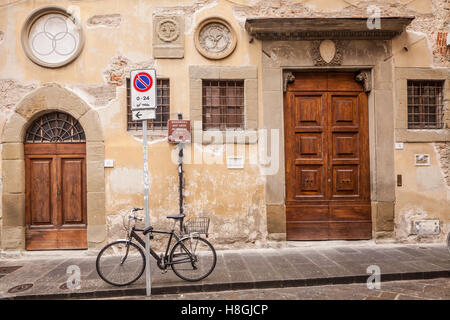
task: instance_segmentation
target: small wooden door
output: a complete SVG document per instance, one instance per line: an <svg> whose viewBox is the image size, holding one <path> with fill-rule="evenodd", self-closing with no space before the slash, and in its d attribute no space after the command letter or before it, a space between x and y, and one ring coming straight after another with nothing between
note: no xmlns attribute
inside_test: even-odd
<svg viewBox="0 0 450 320"><path fill-rule="evenodd" d="M52 113L39 118L28 130L25 146L26 192L26 250L74 249L87 249L86 184L86 146L84 142L84 133L76 120L67 114L61 113Z"/></svg>
<svg viewBox="0 0 450 320"><path fill-rule="evenodd" d="M354 80L356 74L351 72L316 72L312 73L296 73L294 83L289 86L284 98L286 186L286 206L287 240L365 239L371 238L371 217L369 163L367 97L361 85Z"/></svg>

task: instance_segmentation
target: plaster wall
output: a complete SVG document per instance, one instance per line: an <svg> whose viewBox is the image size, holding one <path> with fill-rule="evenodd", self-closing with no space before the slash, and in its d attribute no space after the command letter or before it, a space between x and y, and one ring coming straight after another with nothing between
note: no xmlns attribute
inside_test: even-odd
<svg viewBox="0 0 450 320"><path fill-rule="evenodd" d="M256 68L256 97L252 97L256 110L251 129L282 128L282 70L313 68L308 41L263 42L250 38L244 28L246 17L367 17L369 4L378 6L381 16L417 16L406 32L390 41L348 41L341 67L354 70L364 68L371 69L373 87L369 95L369 120L371 168L371 193L375 237L407 237L409 224L401 222L423 204L410 200L419 194L424 196L423 211L430 217L438 217L448 229L448 212L438 211L433 196L448 207L448 185L444 188L446 161L442 151L449 138L421 142L406 142L404 151L394 151L394 143L401 133L402 124L396 121L398 68L449 68L448 53L436 41L438 33L448 31L449 3L443 0L386 1L302 0L273 1L251 0L184 0L150 1L130 0L68 1L7 1L0 6L0 132L5 133L5 124L17 115L18 106L38 89L53 84L75 95L97 114L104 145L104 158L114 160L114 168L103 168L99 163L91 174L104 181L104 205L101 197L95 197L98 206L104 206L104 216L88 219L88 224L99 225L89 234L90 247L95 248L112 239L123 237L122 216L131 207L143 205L142 162L142 138L138 132L128 132L126 126L126 95L125 78L133 68L156 68L159 77L170 79L171 101L171 119L176 119L177 112L182 112L185 119L190 117L193 98L189 71L191 66L240 67ZM264 245L269 232L272 239L284 239L284 157L280 147L279 169L269 173L261 161L251 161L258 153L261 140L259 135L255 143L206 145L202 142L190 145L186 151L186 211L188 215L205 215L211 217L211 237L218 247L241 247L249 245ZM68 65L55 69L44 68L33 63L26 56L21 45L20 33L23 23L32 10L46 5L57 5L78 10L86 40L80 56ZM152 223L158 226L168 226L165 216L177 212L178 201L176 164L172 160L173 146L168 144L164 131L149 135L150 201ZM237 46L233 53L223 60L208 60L197 52L193 39L196 25L204 19L215 16L225 18L237 32ZM184 16L184 59L153 59L153 45L152 16L177 14ZM6 219L8 206L3 199L0 203L0 239L16 239L8 246L11 250L23 247L23 219L13 214ZM412 151L432 154L430 170L434 172L424 185L419 183L415 171L409 171ZM246 158L244 169L228 169L225 164L227 152L232 155L230 146ZM406 182L401 190L395 187L395 174L404 170ZM36 109L11 134L20 137L19 133L36 114ZM0 167L3 176L13 174L7 161L1 160ZM280 135L267 139L269 151L274 140L283 141L282 129ZM9 182L2 178L0 189L4 194ZM10 224L15 225L14 236L4 227ZM20 185L21 170L13 181ZM1 150L12 147L2 143ZM93 155L99 147L92 144ZM16 153L21 154L20 146L16 146Z"/></svg>

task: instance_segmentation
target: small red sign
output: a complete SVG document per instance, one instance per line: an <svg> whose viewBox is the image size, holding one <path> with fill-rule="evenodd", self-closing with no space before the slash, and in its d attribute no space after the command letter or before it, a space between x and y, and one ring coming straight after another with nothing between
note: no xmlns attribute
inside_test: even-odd
<svg viewBox="0 0 450 320"><path fill-rule="evenodd" d="M191 141L191 135L190 120L169 120L168 123L168 142L171 143L190 143Z"/></svg>

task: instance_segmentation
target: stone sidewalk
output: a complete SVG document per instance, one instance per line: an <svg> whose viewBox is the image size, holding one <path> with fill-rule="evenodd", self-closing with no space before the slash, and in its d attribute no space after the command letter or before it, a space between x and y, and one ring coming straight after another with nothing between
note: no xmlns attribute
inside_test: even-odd
<svg viewBox="0 0 450 320"><path fill-rule="evenodd" d="M152 294L162 294L267 288L306 286L333 284L366 283L368 276L367 267L375 264L381 269L381 281L424 279L443 277L450 277L450 254L444 244L425 244L415 245L393 244L348 244L346 245L323 245L304 247L269 249L251 249L218 251L217 265L213 273L203 281L192 283L181 280L171 270L162 275L152 259ZM88 251L30 252L14 259L4 255L0 262L0 299L53 299L110 297L140 295L145 294L145 279L143 275L134 285L120 288L109 285L100 279L95 269L96 252ZM68 289L66 283L69 276L66 269L71 265L77 265L81 271L81 288L76 290Z"/></svg>

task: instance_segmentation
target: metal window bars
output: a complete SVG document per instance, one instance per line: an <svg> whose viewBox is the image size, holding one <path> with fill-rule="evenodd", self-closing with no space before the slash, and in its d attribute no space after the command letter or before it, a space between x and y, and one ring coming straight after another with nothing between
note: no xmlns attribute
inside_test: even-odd
<svg viewBox="0 0 450 320"><path fill-rule="evenodd" d="M148 130L152 131L157 130L166 130L168 121L170 116L170 84L169 79L157 79L157 98L156 119L152 120L147 120L147 126ZM130 78L126 78L127 98L127 130L142 130L142 121L132 121L131 103L131 99Z"/></svg>
<svg viewBox="0 0 450 320"><path fill-rule="evenodd" d="M219 130L236 129L244 129L244 80L202 80L202 100L203 110L202 117L204 130L213 129Z"/></svg>
<svg viewBox="0 0 450 320"><path fill-rule="evenodd" d="M43 115L34 121L28 129L25 138L25 143L80 143L86 141L85 133L82 127L78 121L70 115L62 112L52 112Z"/></svg>
<svg viewBox="0 0 450 320"><path fill-rule="evenodd" d="M443 81L415 80L408 80L407 84L408 88L407 94L408 104L408 129L439 129L443 127Z"/></svg>

